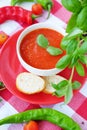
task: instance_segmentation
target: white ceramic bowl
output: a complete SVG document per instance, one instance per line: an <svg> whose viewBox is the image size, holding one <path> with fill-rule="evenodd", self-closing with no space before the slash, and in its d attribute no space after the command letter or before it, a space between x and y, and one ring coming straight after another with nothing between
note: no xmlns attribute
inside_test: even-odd
<svg viewBox="0 0 87 130"><path fill-rule="evenodd" d="M65 35L65 30L61 27L58 25L52 23L52 24L48 22L41 22L43 23L38 23L30 26L25 29L24 30L20 35L17 41L16 50L17 48L17 55L20 62L23 67L28 71L37 75L42 76L50 76L58 73L63 70L61 69L54 68L52 69L41 69L35 68L28 64L24 61L20 54L20 45L22 40L26 35L27 34L32 31L40 28L47 28L52 29L57 31L63 35Z"/></svg>

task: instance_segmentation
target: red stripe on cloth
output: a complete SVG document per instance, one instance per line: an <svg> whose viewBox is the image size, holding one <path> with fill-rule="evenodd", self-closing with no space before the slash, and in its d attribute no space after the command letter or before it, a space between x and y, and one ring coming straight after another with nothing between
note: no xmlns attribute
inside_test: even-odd
<svg viewBox="0 0 87 130"><path fill-rule="evenodd" d="M12 94L6 89L0 92L0 97L1 95L3 99L4 98L7 102L12 96Z"/></svg>
<svg viewBox="0 0 87 130"><path fill-rule="evenodd" d="M68 104L72 109L77 110L85 100L87 98L79 92L77 93L73 96L73 97L72 101Z"/></svg>
<svg viewBox="0 0 87 130"><path fill-rule="evenodd" d="M30 104L30 103L25 102L22 100L13 95L8 101L10 104L11 105L19 112L21 112L25 110Z"/></svg>
<svg viewBox="0 0 87 130"><path fill-rule="evenodd" d="M78 108L76 112L80 115L85 119L87 120L87 99L86 99L79 108Z"/></svg>
<svg viewBox="0 0 87 130"><path fill-rule="evenodd" d="M68 11L63 7L61 8L56 12L55 13L54 15L59 18L66 23L68 23L69 20L71 16L71 13Z"/></svg>
<svg viewBox="0 0 87 130"><path fill-rule="evenodd" d="M26 109L26 110L33 109L41 108L39 104L30 104Z"/></svg>
<svg viewBox="0 0 87 130"><path fill-rule="evenodd" d="M40 106L39 105L35 105L28 102L26 102L20 99L15 96L12 96L8 101L10 104L11 105L19 112L21 112L29 109L40 108Z"/></svg>
<svg viewBox="0 0 87 130"><path fill-rule="evenodd" d="M59 3L55 0L52 1L54 2L53 7L51 13L54 14L63 6L59 5L61 4Z"/></svg>

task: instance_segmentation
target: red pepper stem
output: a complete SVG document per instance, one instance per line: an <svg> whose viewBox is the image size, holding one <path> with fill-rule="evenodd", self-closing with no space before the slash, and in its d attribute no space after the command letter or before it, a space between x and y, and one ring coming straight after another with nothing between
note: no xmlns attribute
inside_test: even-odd
<svg viewBox="0 0 87 130"><path fill-rule="evenodd" d="M36 15L32 14L31 16L33 20L34 20L42 15Z"/></svg>
<svg viewBox="0 0 87 130"><path fill-rule="evenodd" d="M47 20L49 18L52 6L50 5L52 4L48 4L48 13Z"/></svg>

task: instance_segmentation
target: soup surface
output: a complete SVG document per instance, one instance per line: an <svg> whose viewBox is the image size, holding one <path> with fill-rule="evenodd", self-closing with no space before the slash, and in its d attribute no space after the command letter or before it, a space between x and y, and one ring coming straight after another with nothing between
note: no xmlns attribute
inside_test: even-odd
<svg viewBox="0 0 87 130"><path fill-rule="evenodd" d="M53 30L46 28L40 28L42 29L38 29L31 32L26 35L22 41L20 49L20 52L22 57L25 61L26 63L31 65L32 66L36 68L43 69L51 69L55 67L55 65L60 58L66 53L64 51L61 55L55 56L50 55L46 50L46 49L43 48L38 45L36 40L38 35L41 34L42 34L48 39L49 43L49 45L60 48L60 43L63 37L63 35L54 30Z"/></svg>

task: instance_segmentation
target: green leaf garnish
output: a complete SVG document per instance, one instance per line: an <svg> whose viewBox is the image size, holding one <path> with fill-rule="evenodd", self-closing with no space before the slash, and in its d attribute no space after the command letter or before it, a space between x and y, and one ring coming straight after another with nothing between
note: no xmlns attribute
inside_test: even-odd
<svg viewBox="0 0 87 130"><path fill-rule="evenodd" d="M74 81L72 84L72 88L75 90L79 89L81 87L81 83L77 81Z"/></svg>
<svg viewBox="0 0 87 130"><path fill-rule="evenodd" d="M68 80L65 80L61 81L57 84L52 84L52 87L56 89L57 90L53 93L57 96L60 97L65 96L66 90L67 88L66 87L68 83Z"/></svg>
<svg viewBox="0 0 87 130"><path fill-rule="evenodd" d="M50 52L48 53L54 56L58 56L56 55L62 54L63 51L60 49L52 46L48 46L46 50L48 51L46 52Z"/></svg>
<svg viewBox="0 0 87 130"><path fill-rule="evenodd" d="M71 39L67 39L66 35L62 40L61 43L61 48L64 50L66 50L67 46L71 41Z"/></svg>
<svg viewBox="0 0 87 130"><path fill-rule="evenodd" d="M81 3L83 7L86 6L87 6L87 0L81 0Z"/></svg>
<svg viewBox="0 0 87 130"><path fill-rule="evenodd" d="M76 49L78 45L78 43L76 39L71 39L67 46L66 50L67 52L67 54L73 54Z"/></svg>
<svg viewBox="0 0 87 130"><path fill-rule="evenodd" d="M82 64L87 64L87 55L79 55L79 58L80 62L84 63Z"/></svg>
<svg viewBox="0 0 87 130"><path fill-rule="evenodd" d="M37 43L40 47L45 48L47 52L51 55L56 56L60 54L62 54L63 51L59 48L54 47L49 45L49 41L48 40L43 34L39 34L37 38Z"/></svg>
<svg viewBox="0 0 87 130"><path fill-rule="evenodd" d="M43 48L47 48L47 47L49 44L48 40L43 34L39 34L41 35L38 35L37 40L37 44Z"/></svg>
<svg viewBox="0 0 87 130"><path fill-rule="evenodd" d="M69 66L71 69L74 65L75 67L75 65L78 61L79 58L78 55L73 55L71 59L71 61Z"/></svg>
<svg viewBox="0 0 87 130"><path fill-rule="evenodd" d="M83 43L79 49L79 53L82 54L83 54L87 53L87 38Z"/></svg>
<svg viewBox="0 0 87 130"><path fill-rule="evenodd" d="M68 79L57 84L52 83L52 86L55 90L54 96L55 95L59 97L64 97L64 101L67 105L70 102L73 96L73 90L76 90L80 88L81 84L80 82L76 81L72 82L73 80L74 72L75 68L78 74L78 75L83 76L85 75L85 70L83 65L84 63L87 67L87 9L86 4L87 6L87 0L82 1L84 0L76 1L78 0L72 1L61 0L64 7L68 10L72 12L71 18L69 20L67 25L66 30L67 35L63 37L63 38L60 45L63 50L65 50L66 54L56 63L55 67L59 69L63 69L67 68L67 67L71 69L71 73L69 79ZM59 50L54 48L49 45L48 45L44 47L50 54L55 55L62 53L60 48Z"/></svg>
<svg viewBox="0 0 87 130"><path fill-rule="evenodd" d="M63 80L61 81L57 84L52 83L52 86L57 90L61 89L62 88L68 84L68 80Z"/></svg>
<svg viewBox="0 0 87 130"><path fill-rule="evenodd" d="M71 19L70 17L69 21L67 25L66 32L68 33L76 26L76 22L78 14L77 13L73 13L71 16Z"/></svg>
<svg viewBox="0 0 87 130"><path fill-rule="evenodd" d="M78 62L77 62L75 66L76 68L77 73L81 76L84 76L85 74L84 68L82 64Z"/></svg>
<svg viewBox="0 0 87 130"><path fill-rule="evenodd" d="M69 79L68 78L66 83L66 81L63 81L57 84L52 84L52 86L55 90L55 92L54 94L59 97L64 97L64 101L67 105L70 102L73 96L73 90L76 90L80 88L81 87L81 83L77 81L72 82L73 80L74 72L75 68L78 74L78 75L83 76L85 75L85 70L83 64L85 64L87 68L87 9L86 4L87 6L87 0L83 0L77 1L78 0L72 1L61 0L64 7L68 10L72 12L71 18L69 20L67 25L66 30L67 35L63 38L60 45L62 49L66 51L66 55L61 58L56 64L56 68L64 69L68 67L71 69L71 73Z"/></svg>
<svg viewBox="0 0 87 130"><path fill-rule="evenodd" d="M67 67L69 65L71 58L71 56L70 55L66 55L64 56L57 62L56 67L57 68L63 69Z"/></svg>
<svg viewBox="0 0 87 130"><path fill-rule="evenodd" d="M77 38L76 37L81 35L83 32L80 28L76 27L74 28L73 28L67 36L67 39Z"/></svg>
<svg viewBox="0 0 87 130"><path fill-rule="evenodd" d="M65 96L65 104L68 104L71 100L73 96L72 85L70 84L68 85L67 86L67 90Z"/></svg>

